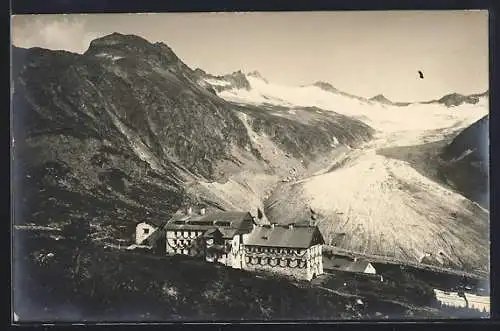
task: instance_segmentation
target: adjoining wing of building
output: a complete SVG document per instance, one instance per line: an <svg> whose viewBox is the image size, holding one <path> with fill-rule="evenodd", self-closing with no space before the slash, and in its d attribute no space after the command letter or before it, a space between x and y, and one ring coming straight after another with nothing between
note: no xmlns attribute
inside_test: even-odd
<svg viewBox="0 0 500 331"><path fill-rule="evenodd" d="M136 244L153 246L164 240L165 254L170 255L184 255L202 258L210 262L218 262L233 268L255 271L265 271L277 273L300 279L309 280L323 273L322 247L324 240L322 235L317 226L293 224L288 225L264 224L257 224L257 218L248 212L216 212L207 214L205 208L200 208L196 214L189 207L185 213L179 212L164 224L153 224L146 222L139 223L136 228Z"/></svg>

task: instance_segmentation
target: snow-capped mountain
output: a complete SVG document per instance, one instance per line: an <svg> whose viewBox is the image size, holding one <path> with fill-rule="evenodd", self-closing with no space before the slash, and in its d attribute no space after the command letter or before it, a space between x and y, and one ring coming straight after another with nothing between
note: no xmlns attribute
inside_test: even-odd
<svg viewBox="0 0 500 331"><path fill-rule="evenodd" d="M259 74L244 74L237 72L239 79L245 82L243 87L239 87L226 78L235 75L220 76L216 79L201 77L199 80L215 86L225 86L218 91L218 95L225 100L237 103L260 105L266 104L291 108L298 107L316 107L326 110L330 110L344 115L361 119L373 127L382 131L421 130L430 130L450 127L453 121L463 121L462 127L472 123L482 117L487 112L488 98L486 93L479 95L472 95L468 98L478 101L471 103L464 102L457 105L453 111L443 106L443 102L436 102L432 101L423 103L419 102L413 103L393 102L381 95L375 97L370 100L340 91L327 82L317 82L311 85L301 86L286 86L272 83L265 79ZM458 115L458 110L467 110Z"/></svg>

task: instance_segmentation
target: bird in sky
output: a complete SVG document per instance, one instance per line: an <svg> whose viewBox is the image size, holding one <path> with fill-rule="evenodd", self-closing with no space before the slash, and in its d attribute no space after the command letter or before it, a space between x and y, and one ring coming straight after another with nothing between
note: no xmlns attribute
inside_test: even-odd
<svg viewBox="0 0 500 331"><path fill-rule="evenodd" d="M419 74L419 76L422 80L424 77L423 72L419 70L418 72Z"/></svg>

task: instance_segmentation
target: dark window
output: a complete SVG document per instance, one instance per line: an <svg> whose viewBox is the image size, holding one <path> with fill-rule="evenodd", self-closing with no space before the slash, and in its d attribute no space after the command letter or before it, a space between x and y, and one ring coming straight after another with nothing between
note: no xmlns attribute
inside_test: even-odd
<svg viewBox="0 0 500 331"><path fill-rule="evenodd" d="M144 230L144 234L149 234L149 229L147 228L145 229Z"/></svg>

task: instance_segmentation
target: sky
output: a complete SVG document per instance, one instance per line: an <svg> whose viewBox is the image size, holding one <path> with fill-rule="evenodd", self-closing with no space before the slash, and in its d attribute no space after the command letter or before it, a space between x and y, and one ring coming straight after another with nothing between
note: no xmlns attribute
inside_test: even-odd
<svg viewBox="0 0 500 331"><path fill-rule="evenodd" d="M452 92L465 94L480 93L488 90L488 11L374 11L368 12L307 12L201 13L121 14L24 15L12 17L12 43L19 47L39 47L83 53L93 39L115 32L138 35L152 42L164 41L191 68L199 68L216 75L242 70L246 72L257 70L269 81L288 86L308 85L318 81L328 82L342 91L365 97L382 94L394 101L423 101L435 99ZM419 79L418 70L424 72L424 79Z"/></svg>

